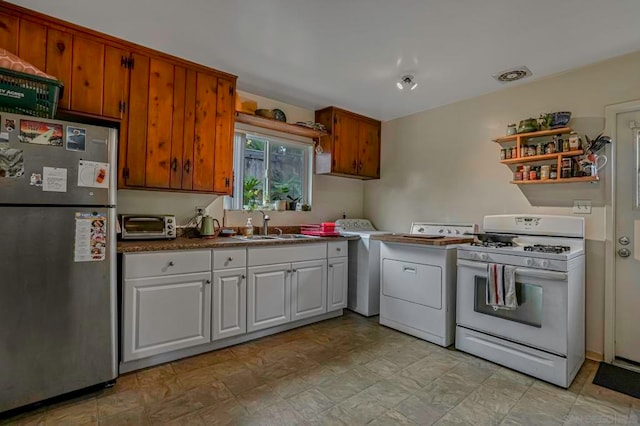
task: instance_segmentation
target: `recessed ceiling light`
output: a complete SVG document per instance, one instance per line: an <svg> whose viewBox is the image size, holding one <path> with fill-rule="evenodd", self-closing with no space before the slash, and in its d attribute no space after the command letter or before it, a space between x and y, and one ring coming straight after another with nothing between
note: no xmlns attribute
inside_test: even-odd
<svg viewBox="0 0 640 426"><path fill-rule="evenodd" d="M502 71L492 75L492 77L501 83L508 83L522 79L531 76L532 72L525 66L517 67Z"/></svg>
<svg viewBox="0 0 640 426"><path fill-rule="evenodd" d="M415 82L415 78L412 74L409 74L402 76L399 81L397 81L396 85L399 90L403 90L407 86L410 90L414 90L418 85L419 84Z"/></svg>

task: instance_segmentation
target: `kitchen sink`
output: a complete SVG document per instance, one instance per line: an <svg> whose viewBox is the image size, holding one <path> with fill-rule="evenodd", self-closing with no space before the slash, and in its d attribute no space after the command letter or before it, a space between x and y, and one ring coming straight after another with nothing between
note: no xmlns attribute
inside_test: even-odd
<svg viewBox="0 0 640 426"><path fill-rule="evenodd" d="M316 237L308 235L300 234L282 234L277 236L276 237L276 238L281 239L305 239L316 238Z"/></svg>
<svg viewBox="0 0 640 426"><path fill-rule="evenodd" d="M233 238L244 241L249 241L270 240L275 240L280 239L276 236L255 235L251 237L241 236L237 236L233 237Z"/></svg>

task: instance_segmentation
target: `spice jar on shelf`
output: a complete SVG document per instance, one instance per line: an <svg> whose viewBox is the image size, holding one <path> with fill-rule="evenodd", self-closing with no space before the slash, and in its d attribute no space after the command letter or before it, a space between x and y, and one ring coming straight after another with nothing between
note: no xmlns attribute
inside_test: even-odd
<svg viewBox="0 0 640 426"><path fill-rule="evenodd" d="M550 165L542 165L540 169L540 180L549 180L550 176Z"/></svg>
<svg viewBox="0 0 640 426"><path fill-rule="evenodd" d="M511 150L511 158L513 159L517 158L517 149L516 147L512 147Z"/></svg>
<svg viewBox="0 0 640 426"><path fill-rule="evenodd" d="M500 160L505 160L506 158L506 152L507 150L503 148L502 150L501 148L500 155Z"/></svg>
<svg viewBox="0 0 640 426"><path fill-rule="evenodd" d="M556 152L556 143L554 142L550 142L546 144L545 149L545 153L548 154L552 154Z"/></svg>
<svg viewBox="0 0 640 426"><path fill-rule="evenodd" d="M581 141L578 135L575 131L572 131L569 135L568 142L569 146L569 150L576 150L580 149L580 143Z"/></svg>
<svg viewBox="0 0 640 426"><path fill-rule="evenodd" d="M543 155L544 153L544 148L542 143L538 143L536 147L536 155Z"/></svg>
<svg viewBox="0 0 640 426"><path fill-rule="evenodd" d="M549 179L553 180L558 178L557 165L551 165Z"/></svg>
<svg viewBox="0 0 640 426"><path fill-rule="evenodd" d="M530 176L530 174L531 166L527 165L523 165L525 166L522 166L522 179L525 180L529 180Z"/></svg>
<svg viewBox="0 0 640 426"><path fill-rule="evenodd" d="M509 148L507 148L503 151L505 151L505 159L509 159L513 158L511 156L511 149Z"/></svg>

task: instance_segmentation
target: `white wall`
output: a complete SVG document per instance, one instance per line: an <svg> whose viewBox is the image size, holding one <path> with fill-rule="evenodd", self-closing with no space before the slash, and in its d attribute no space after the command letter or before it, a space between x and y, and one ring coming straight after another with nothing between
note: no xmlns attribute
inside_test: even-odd
<svg viewBox="0 0 640 426"><path fill-rule="evenodd" d="M533 185L522 189L508 182L513 178L510 169L499 163L499 145L490 140L504 134L507 124L545 112L572 111L574 119L570 124L580 131L594 137L604 126L604 106L640 98L640 53L635 53L570 72L383 123L382 129L381 180L365 182L364 212L378 228L406 232L413 220L482 223L483 216L488 214L519 213L572 214L570 206L574 199L592 199L594 203L593 214L586 216L588 245L587 259L587 350L603 354L603 283L604 258L599 247L592 248L593 244L605 246L604 204L611 199L606 190L609 166L604 169L603 182L597 184Z"/></svg>
<svg viewBox="0 0 640 426"><path fill-rule="evenodd" d="M241 226L245 224L248 212L224 212L222 196L156 191L118 190L118 213L162 213L175 214L179 224L184 224L194 215L196 206L206 206L209 214L222 221L224 216L226 226ZM348 217L361 217L363 213L363 182L359 180L319 175L313 175L312 212L271 212L271 225L293 225L334 220L341 217L344 211ZM314 120L314 111L287 104L245 92L237 91L241 99L251 99L258 102L258 107L267 109L280 108L286 113L288 122ZM254 220L255 224L259 225L260 221Z"/></svg>

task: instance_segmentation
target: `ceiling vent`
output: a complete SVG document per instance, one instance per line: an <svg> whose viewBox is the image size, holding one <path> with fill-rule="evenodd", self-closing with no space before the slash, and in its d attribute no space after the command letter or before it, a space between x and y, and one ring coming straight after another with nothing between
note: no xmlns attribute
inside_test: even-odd
<svg viewBox="0 0 640 426"><path fill-rule="evenodd" d="M531 76L532 72L525 66L514 67L514 68L503 71L497 73L492 75L494 79L501 83L508 83L522 79Z"/></svg>

